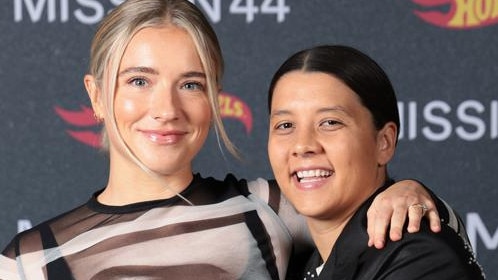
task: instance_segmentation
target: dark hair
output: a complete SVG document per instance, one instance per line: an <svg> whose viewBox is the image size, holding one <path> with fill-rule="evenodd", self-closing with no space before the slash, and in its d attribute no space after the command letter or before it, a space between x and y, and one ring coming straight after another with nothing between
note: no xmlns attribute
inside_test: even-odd
<svg viewBox="0 0 498 280"><path fill-rule="evenodd" d="M357 94L363 104L372 114L375 127L380 130L387 122L394 122L399 129L400 125L399 116L395 93L391 83L387 75L379 65L375 61L365 54L358 50L351 47L338 45L323 45L300 51L288 58L280 67L274 75L270 84L268 96L268 110L271 111L271 105L274 89L277 83L282 76L289 72L297 70L307 72L320 72L329 74L339 79Z"/></svg>

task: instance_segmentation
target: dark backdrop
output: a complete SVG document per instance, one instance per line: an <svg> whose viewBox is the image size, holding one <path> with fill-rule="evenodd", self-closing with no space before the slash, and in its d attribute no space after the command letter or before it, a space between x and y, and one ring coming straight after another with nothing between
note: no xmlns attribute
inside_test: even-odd
<svg viewBox="0 0 498 280"><path fill-rule="evenodd" d="M497 190L498 168L498 65L498 1L470 0L425 1L421 0L333 0L256 0L252 1L222 0L195 0L196 4L206 12L219 35L227 64L222 107L229 133L244 155L244 162L239 162L219 151L215 138L211 137L195 163L196 171L220 178L227 172L251 179L271 176L266 154L267 124L266 91L271 75L286 57L299 49L318 44L348 44L363 50L379 62L390 76L398 95L403 123L400 145L389 172L396 178L417 178L429 186L459 211L465 221L476 252L490 279L495 279L498 274L496 263L498 240ZM90 142L98 131L86 109L90 105L82 81L87 66L90 41L97 24L107 12L121 1L115 0L4 0L0 9L0 130L0 179L1 185L0 244L5 245L15 233L86 201L91 193L106 184L107 160Z"/></svg>

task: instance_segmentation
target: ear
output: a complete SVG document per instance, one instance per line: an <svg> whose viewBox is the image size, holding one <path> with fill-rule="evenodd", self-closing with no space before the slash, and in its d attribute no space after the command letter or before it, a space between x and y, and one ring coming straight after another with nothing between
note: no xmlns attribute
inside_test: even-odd
<svg viewBox="0 0 498 280"><path fill-rule="evenodd" d="M386 165L392 158L394 154L396 146L397 134L397 126L392 122L387 122L381 130L378 131L377 136L377 145L378 155L377 160L379 165L382 166Z"/></svg>
<svg viewBox="0 0 498 280"><path fill-rule="evenodd" d="M87 74L84 78L84 83L85 87L90 99L94 113L95 118L99 121L100 121L104 119L104 108L102 100L101 91L99 87L97 85L94 76Z"/></svg>

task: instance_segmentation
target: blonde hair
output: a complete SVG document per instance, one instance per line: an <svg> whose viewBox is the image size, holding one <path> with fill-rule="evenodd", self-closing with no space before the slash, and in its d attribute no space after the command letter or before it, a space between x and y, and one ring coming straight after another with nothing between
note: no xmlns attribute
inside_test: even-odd
<svg viewBox="0 0 498 280"><path fill-rule="evenodd" d="M202 12L193 4L186 0L127 0L115 8L100 24L92 41L89 68L89 74L94 77L96 85L102 92L104 105L107 109L109 119L113 120L109 129L113 130L123 148L135 162L145 170L151 172L134 154L121 137L114 116L114 99L120 62L127 46L135 34L143 28L152 27L159 27L170 24L185 29L193 39L203 67L206 74L208 99L212 110L214 127L220 148L223 152L220 142L220 137L229 152L239 159L239 154L236 148L230 140L225 130L221 117L218 101L218 94L221 89L221 85L224 65L220 47L216 34ZM108 149L108 139L103 132L103 147Z"/></svg>

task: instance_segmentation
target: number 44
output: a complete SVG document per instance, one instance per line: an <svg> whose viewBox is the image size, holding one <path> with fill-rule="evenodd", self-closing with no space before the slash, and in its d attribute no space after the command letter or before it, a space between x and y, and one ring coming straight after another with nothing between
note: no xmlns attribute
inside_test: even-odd
<svg viewBox="0 0 498 280"><path fill-rule="evenodd" d="M255 14L259 13L266 14L274 14L277 18L277 22L284 22L286 14L290 13L290 7L285 4L285 0L264 0L260 7L254 4L254 0L233 0L229 8L229 12L233 14L246 14L246 22L249 23L253 21Z"/></svg>

